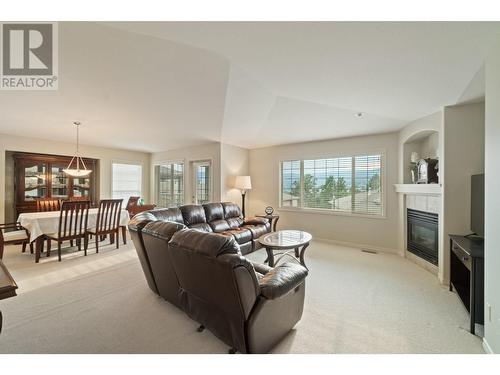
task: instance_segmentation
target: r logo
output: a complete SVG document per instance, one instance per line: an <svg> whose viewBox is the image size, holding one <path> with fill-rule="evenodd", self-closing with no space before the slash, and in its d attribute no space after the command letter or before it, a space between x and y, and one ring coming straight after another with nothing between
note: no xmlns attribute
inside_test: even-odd
<svg viewBox="0 0 500 375"><path fill-rule="evenodd" d="M53 76L53 24L2 24L2 46L3 50L2 73L5 76Z"/></svg>

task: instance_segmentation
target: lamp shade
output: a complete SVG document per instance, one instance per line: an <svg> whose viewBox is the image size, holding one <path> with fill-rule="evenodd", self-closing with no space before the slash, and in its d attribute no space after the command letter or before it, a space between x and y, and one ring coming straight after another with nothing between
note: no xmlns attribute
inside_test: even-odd
<svg viewBox="0 0 500 375"><path fill-rule="evenodd" d="M241 190L249 190L252 188L250 176L236 176L235 181L235 185L234 187Z"/></svg>

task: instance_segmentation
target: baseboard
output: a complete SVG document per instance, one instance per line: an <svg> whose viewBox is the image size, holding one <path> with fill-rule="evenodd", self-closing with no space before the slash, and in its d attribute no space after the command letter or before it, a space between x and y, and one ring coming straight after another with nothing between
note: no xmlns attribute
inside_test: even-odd
<svg viewBox="0 0 500 375"><path fill-rule="evenodd" d="M341 246L351 247L360 249L365 249L373 251L393 254L398 255L402 255L398 250L389 248L381 247L370 245L351 242L334 240L332 239L318 238L314 238L312 239L317 241L324 242L325 242Z"/></svg>
<svg viewBox="0 0 500 375"><path fill-rule="evenodd" d="M485 337L483 337L482 344L483 348L487 354L495 354L489 345Z"/></svg>

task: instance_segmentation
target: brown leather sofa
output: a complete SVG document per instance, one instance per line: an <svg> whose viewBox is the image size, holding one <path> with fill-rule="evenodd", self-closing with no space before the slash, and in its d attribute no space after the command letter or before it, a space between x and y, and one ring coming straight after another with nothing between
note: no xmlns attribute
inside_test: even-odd
<svg viewBox="0 0 500 375"><path fill-rule="evenodd" d="M157 224L147 225L152 222L172 222L178 224L177 231L185 226L208 233L213 232L234 238L238 244L242 253L246 254L259 248L258 237L270 231L270 225L268 219L258 218L243 219L239 205L229 202L222 203L211 203L203 205L186 205L178 208L158 209L139 213L129 222L129 230L149 286L152 290L172 303L178 306L177 294L178 288L178 282L171 276L173 274L168 255L161 250L167 246L173 233L160 233L156 231ZM156 281L153 275L153 269L157 267L161 267L158 271ZM160 272L164 267L171 269L168 274ZM143 236L143 229L149 235Z"/></svg>
<svg viewBox="0 0 500 375"><path fill-rule="evenodd" d="M222 232L213 233L212 225L217 229L219 224L225 228L225 223L201 222L201 210L193 210L194 214L188 216L193 230L178 221L178 213L172 209L153 211L142 213L133 218L129 227L137 252L149 286L155 292L180 308L192 318L208 329L232 348L243 353L266 353L290 331L301 318L304 300L306 269L298 264L286 263L274 268L249 262L242 254L236 236ZM178 211L191 210L184 207Z"/></svg>

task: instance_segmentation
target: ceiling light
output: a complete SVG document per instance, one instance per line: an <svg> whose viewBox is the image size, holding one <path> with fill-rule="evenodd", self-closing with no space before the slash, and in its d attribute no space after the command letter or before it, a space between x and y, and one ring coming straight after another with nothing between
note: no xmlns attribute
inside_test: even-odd
<svg viewBox="0 0 500 375"><path fill-rule="evenodd" d="M74 177L85 177L89 175L92 171L91 170L87 170L83 160L79 155L79 126L82 124L76 120L73 124L76 126L77 131L77 135L76 154L71 160L67 168L62 170L68 175ZM76 158L76 169L72 169L71 166ZM83 169L80 169L80 162L82 163Z"/></svg>

